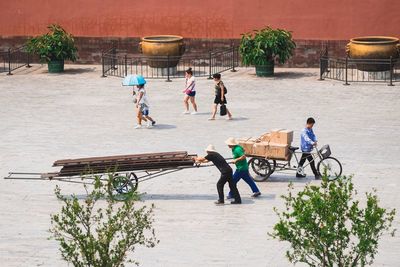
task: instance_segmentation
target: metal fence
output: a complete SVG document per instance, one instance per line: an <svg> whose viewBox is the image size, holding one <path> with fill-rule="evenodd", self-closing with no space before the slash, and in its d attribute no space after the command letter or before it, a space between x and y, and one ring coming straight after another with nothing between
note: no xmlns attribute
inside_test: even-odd
<svg viewBox="0 0 400 267"><path fill-rule="evenodd" d="M352 59L348 57L340 58L329 57L326 55L320 56L320 80L329 79L344 81L344 85L348 85L352 82L386 83L391 86L400 81L400 61L396 59Z"/></svg>
<svg viewBox="0 0 400 267"><path fill-rule="evenodd" d="M197 77L207 77L211 78L213 74L223 72L228 70L235 71L235 68L238 67L239 61L239 53L237 47L233 46L229 48L217 50L206 53L190 55L183 55L182 57L170 56L164 56L150 57L142 55L120 55L115 47L110 48L102 53L102 77L112 76L123 77L129 74L138 74L143 76L146 78L164 78L168 81L171 81L171 78L181 78L185 76L185 70L192 67L193 75ZM156 62L161 65L170 66L170 62L179 61L176 67L163 68L155 67L151 67L152 63Z"/></svg>
<svg viewBox="0 0 400 267"><path fill-rule="evenodd" d="M27 67L31 67L30 64L30 55L26 50L24 45L15 49L9 48L8 51L0 53L0 61L1 59L0 66L0 72L8 72L7 75L12 75L12 71L13 71L25 66Z"/></svg>

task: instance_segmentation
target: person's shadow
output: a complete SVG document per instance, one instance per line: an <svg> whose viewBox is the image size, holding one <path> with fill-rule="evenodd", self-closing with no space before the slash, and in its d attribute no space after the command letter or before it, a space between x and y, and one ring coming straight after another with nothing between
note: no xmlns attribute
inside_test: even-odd
<svg viewBox="0 0 400 267"><path fill-rule="evenodd" d="M176 125L164 124L158 124L154 125L151 129L152 130L166 130L173 129L177 128Z"/></svg>

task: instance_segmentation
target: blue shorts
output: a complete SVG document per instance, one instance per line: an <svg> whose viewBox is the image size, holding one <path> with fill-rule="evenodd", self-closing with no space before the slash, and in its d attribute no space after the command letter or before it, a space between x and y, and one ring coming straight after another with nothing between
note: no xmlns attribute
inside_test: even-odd
<svg viewBox="0 0 400 267"><path fill-rule="evenodd" d="M190 93L186 93L187 95L191 97L195 97L196 93L196 91L191 91Z"/></svg>
<svg viewBox="0 0 400 267"><path fill-rule="evenodd" d="M142 109L141 112L143 116L148 116L149 114L149 109Z"/></svg>

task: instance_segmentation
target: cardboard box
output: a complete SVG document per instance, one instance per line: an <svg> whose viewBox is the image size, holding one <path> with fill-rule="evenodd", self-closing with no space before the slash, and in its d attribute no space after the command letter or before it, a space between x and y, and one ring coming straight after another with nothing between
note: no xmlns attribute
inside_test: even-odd
<svg viewBox="0 0 400 267"><path fill-rule="evenodd" d="M258 142L253 145L252 154L253 155L265 157L268 147L269 143L267 142Z"/></svg>
<svg viewBox="0 0 400 267"><path fill-rule="evenodd" d="M243 138L241 139L237 139L238 142L240 146L244 149L246 155L247 154L252 154L253 145L257 142L257 139L253 138Z"/></svg>
<svg viewBox="0 0 400 267"><path fill-rule="evenodd" d="M276 159L287 160L289 156L289 151L288 147L290 147L286 144L269 143L269 145L267 148L266 153L266 157L272 159Z"/></svg>
<svg viewBox="0 0 400 267"><path fill-rule="evenodd" d="M262 134L259 138L260 141L269 142L270 142L271 138L271 133L267 132L267 133Z"/></svg>
<svg viewBox="0 0 400 267"><path fill-rule="evenodd" d="M271 137L270 142L278 144L284 144L289 145L292 143L293 139L293 131L285 129L277 131L274 132L271 132Z"/></svg>

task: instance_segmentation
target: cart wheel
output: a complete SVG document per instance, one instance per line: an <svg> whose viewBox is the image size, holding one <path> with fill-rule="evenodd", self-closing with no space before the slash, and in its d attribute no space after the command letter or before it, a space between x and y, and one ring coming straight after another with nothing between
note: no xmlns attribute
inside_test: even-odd
<svg viewBox="0 0 400 267"><path fill-rule="evenodd" d="M251 158L248 163L249 167L249 171L253 172L252 175L253 180L257 182L261 182L264 181L268 179L271 173L271 168L270 163L266 160L262 158Z"/></svg>
<svg viewBox="0 0 400 267"><path fill-rule="evenodd" d="M337 179L342 173L342 166L340 162L335 158L331 157L327 157L319 162L317 166L318 172L321 174L319 175L323 175L325 170L326 170L328 180L332 181Z"/></svg>
<svg viewBox="0 0 400 267"><path fill-rule="evenodd" d="M110 196L115 200L120 201L124 201L132 197L138 186L138 181L136 176L133 172L129 174L124 176L122 175L115 175L112 179L108 189ZM134 179L132 179L132 174Z"/></svg>
<svg viewBox="0 0 400 267"><path fill-rule="evenodd" d="M276 160L271 160L269 162L271 167L270 176L276 169Z"/></svg>

